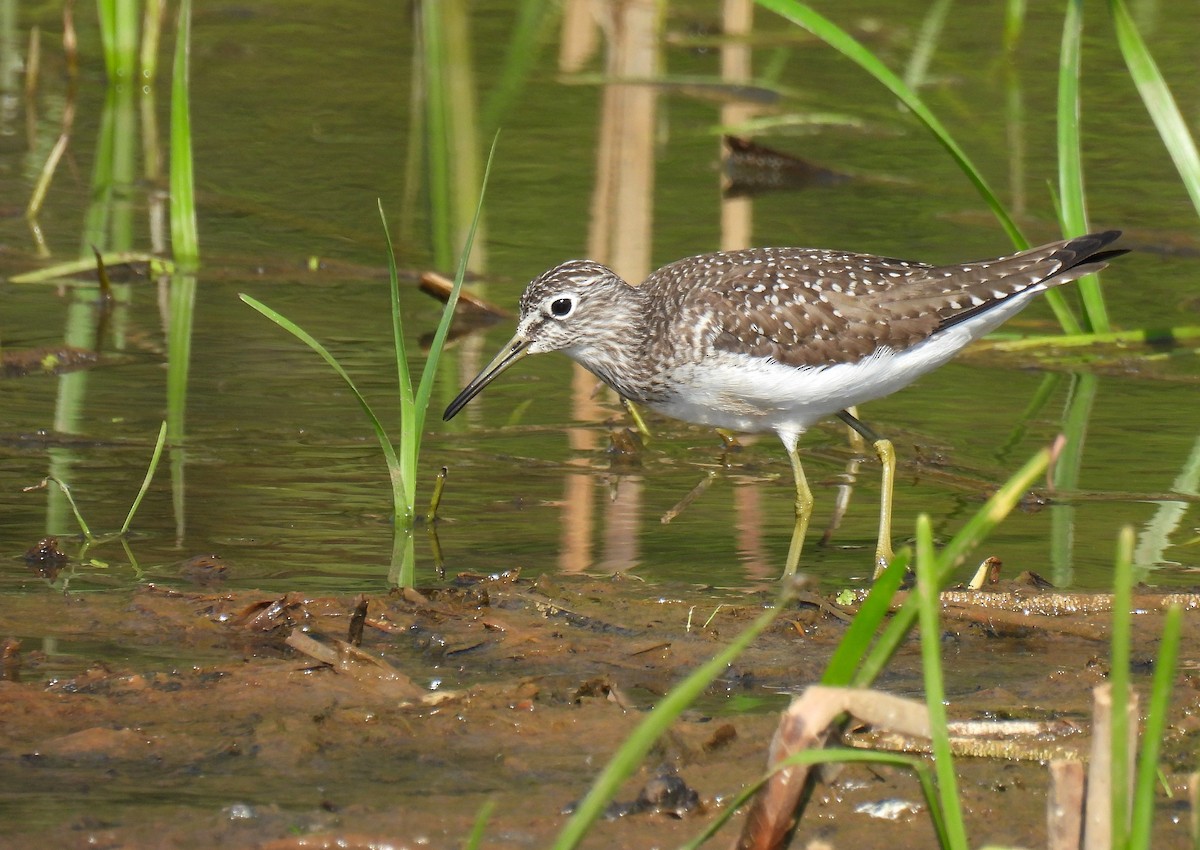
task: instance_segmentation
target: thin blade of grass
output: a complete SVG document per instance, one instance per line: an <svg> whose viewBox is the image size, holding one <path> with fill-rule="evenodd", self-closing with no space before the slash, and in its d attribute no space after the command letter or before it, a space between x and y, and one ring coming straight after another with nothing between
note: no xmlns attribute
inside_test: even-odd
<svg viewBox="0 0 1200 850"><path fill-rule="evenodd" d="M481 220L489 177L499 137L498 130L492 143L485 166L476 209L461 252L453 284L439 324L433 339L416 397L416 405L422 420L428 407L439 360L444 347L465 277L476 233Z"/></svg>
<svg viewBox="0 0 1200 850"><path fill-rule="evenodd" d="M943 549L939 562L938 587L946 582L963 557L983 539L1015 506L1025 491L1047 468L1051 455L1049 449L1037 453L1001 487L949 542ZM889 622L851 683L859 687L867 687L873 682L911 627L917 616L916 598L911 596Z"/></svg>
<svg viewBox="0 0 1200 850"><path fill-rule="evenodd" d="M1125 847L1129 824L1129 718L1127 706L1129 701L1132 618L1132 602L1134 533L1132 527L1124 526L1119 533L1114 568L1110 662L1110 673L1112 712L1111 720L1112 846L1118 848Z"/></svg>
<svg viewBox="0 0 1200 850"><path fill-rule="evenodd" d="M1133 80L1154 123L1178 171L1195 208L1200 212L1200 155L1190 131L1168 87L1139 32L1123 0L1109 0L1119 47Z"/></svg>
<svg viewBox="0 0 1200 850"><path fill-rule="evenodd" d="M365 398L358 389L349 375L337 360L322 344L293 322L251 296L241 292L238 298L253 308L304 343L325 360L344 382L353 395L374 429L384 455L394 487L403 487L400 464L394 448L382 424Z"/></svg>
<svg viewBox="0 0 1200 850"><path fill-rule="evenodd" d="M775 620L781 611L789 595L785 590L775 606L762 614L724 649L695 670L669 692L642 721L611 758L554 842L553 850L569 850L578 846L592 825L601 815L624 781L635 772L646 755L669 726L740 653Z"/></svg>
<svg viewBox="0 0 1200 850"><path fill-rule="evenodd" d="M199 265L199 246L195 202L189 97L189 75L191 0L182 0L180 6L172 78L170 114L170 165L169 184L172 251L176 262L185 270L193 270Z"/></svg>
<svg viewBox="0 0 1200 850"><path fill-rule="evenodd" d="M394 348L400 405L400 447L398 455L401 479L403 483L403 504L395 504L395 519L407 527L415 517L415 503L417 468L424 416L424 411L418 410L414 397L410 370L404 338L403 318L400 306L398 272L394 248L388 223L381 199L376 199L385 238L389 275L389 292Z"/></svg>
<svg viewBox="0 0 1200 850"><path fill-rule="evenodd" d="M127 534L133 518L137 511L150 485L161 457L167 434L167 422L163 420L146 474L120 530L120 536L123 537Z"/></svg>
<svg viewBox="0 0 1200 850"><path fill-rule="evenodd" d="M1182 606L1173 603L1168 610L1156 659L1149 706L1142 738L1142 748L1138 763L1128 847L1134 848L1150 848L1156 786L1158 778L1158 761L1167 721L1167 715L1175 678L1182 623Z"/></svg>
<svg viewBox="0 0 1200 850"><path fill-rule="evenodd" d="M941 659L941 635L939 616L941 577L945 570L935 554L932 528L928 514L920 514L916 527L916 567L917 577L915 597L917 601L924 685L931 732L931 746L940 804L945 830L941 843L943 847L964 850L969 848L959 800L957 782L947 726L944 681Z"/></svg>
<svg viewBox="0 0 1200 850"><path fill-rule="evenodd" d="M464 846L464 850L476 850L481 847L487 824L496 807L495 799L488 799L480 808L473 825L472 829Z"/></svg>
<svg viewBox="0 0 1200 850"><path fill-rule="evenodd" d="M1069 0L1064 21L1059 67L1057 117L1057 132L1059 175L1059 196L1065 236L1077 236L1089 232L1082 166L1079 83L1081 74L1081 45L1083 14L1083 0ZM1111 330L1105 303L1097 275L1087 275L1076 284L1083 304L1084 320L1089 331L1105 333Z"/></svg>
<svg viewBox="0 0 1200 850"><path fill-rule="evenodd" d="M835 686L848 685L853 679L855 672L865 656L876 631L887 615L893 598L904 579L911 556L909 551L903 550L895 555L887 568L874 582L868 595L862 604L827 665L822 678L822 684Z"/></svg>
<svg viewBox="0 0 1200 850"><path fill-rule="evenodd" d="M1017 249L1029 248L1029 243L1002 203L970 159L920 97L873 54L846 32L805 4L792 0L756 0L760 4L802 27L860 66L896 96L927 128L955 161L996 217ZM1061 326L1067 333L1079 333L1081 328L1062 295L1052 290L1044 294Z"/></svg>
<svg viewBox="0 0 1200 850"><path fill-rule="evenodd" d="M397 361L398 387L402 405L412 406L414 401L413 391L404 338L402 316L400 309L398 271L393 243L388 222L381 199L376 199L385 238L389 275L389 290L393 324L393 335L394 351Z"/></svg>

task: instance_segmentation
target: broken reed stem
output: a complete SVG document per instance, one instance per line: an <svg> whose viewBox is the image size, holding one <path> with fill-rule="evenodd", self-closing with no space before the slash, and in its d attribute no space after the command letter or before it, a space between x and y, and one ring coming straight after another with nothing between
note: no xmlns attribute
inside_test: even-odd
<svg viewBox="0 0 1200 850"><path fill-rule="evenodd" d="M429 509L425 517L427 524L431 526L436 522L442 496L448 472L448 467L442 466L436 477L433 492L430 501Z"/></svg>
<svg viewBox="0 0 1200 850"><path fill-rule="evenodd" d="M1108 682L1093 688L1093 726L1087 779L1083 846L1090 850L1112 850L1114 818L1123 817L1128 822L1130 812L1119 813L1112 811L1113 789L1112 688ZM1128 738L1128 764L1133 765L1136 759L1138 699L1136 692L1130 689L1126 703ZM1130 789L1125 799L1132 800L1132 771L1127 771L1125 779Z"/></svg>
<svg viewBox="0 0 1200 850"><path fill-rule="evenodd" d="M663 514L659 521L663 524L668 524L676 518L694 502L702 493L708 489L716 478L716 473L710 470L690 491L681 498L677 504Z"/></svg>
<svg viewBox="0 0 1200 850"><path fill-rule="evenodd" d="M1047 850L1080 850L1082 836L1085 775L1083 762L1075 760L1055 760L1050 762L1050 787L1047 802Z"/></svg>

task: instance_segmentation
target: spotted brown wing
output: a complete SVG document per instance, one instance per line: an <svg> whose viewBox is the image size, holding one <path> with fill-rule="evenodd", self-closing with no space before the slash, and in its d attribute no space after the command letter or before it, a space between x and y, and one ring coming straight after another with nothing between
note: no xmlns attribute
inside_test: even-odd
<svg viewBox="0 0 1200 850"><path fill-rule="evenodd" d="M690 269L663 268L644 284L653 284L655 278L686 274L690 283L674 314L675 338L698 338L706 343L701 349L739 353L771 359L790 366L816 366L859 361L884 346L900 351L927 337L939 325L939 317L903 306L894 312L877 309L886 294L904 288L915 277L922 277L930 266L868 255L803 249L758 249L682 260ZM679 285L662 289L681 291Z"/></svg>

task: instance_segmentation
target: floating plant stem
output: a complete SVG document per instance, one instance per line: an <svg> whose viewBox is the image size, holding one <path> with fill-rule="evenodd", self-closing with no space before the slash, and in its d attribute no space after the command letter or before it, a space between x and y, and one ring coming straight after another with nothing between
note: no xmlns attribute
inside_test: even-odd
<svg viewBox="0 0 1200 850"><path fill-rule="evenodd" d="M435 479L434 488L431 498L428 511L426 515L426 521L429 525L433 525L437 519L437 515L448 472L448 467L442 466Z"/></svg>

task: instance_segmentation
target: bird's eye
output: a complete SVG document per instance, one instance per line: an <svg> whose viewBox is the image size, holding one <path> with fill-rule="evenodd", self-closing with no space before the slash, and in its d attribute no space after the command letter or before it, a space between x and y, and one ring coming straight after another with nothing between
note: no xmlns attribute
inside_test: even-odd
<svg viewBox="0 0 1200 850"><path fill-rule="evenodd" d="M573 303L570 298L562 297L554 300L550 305L549 310L551 315L557 318L564 318L572 312L573 307Z"/></svg>

